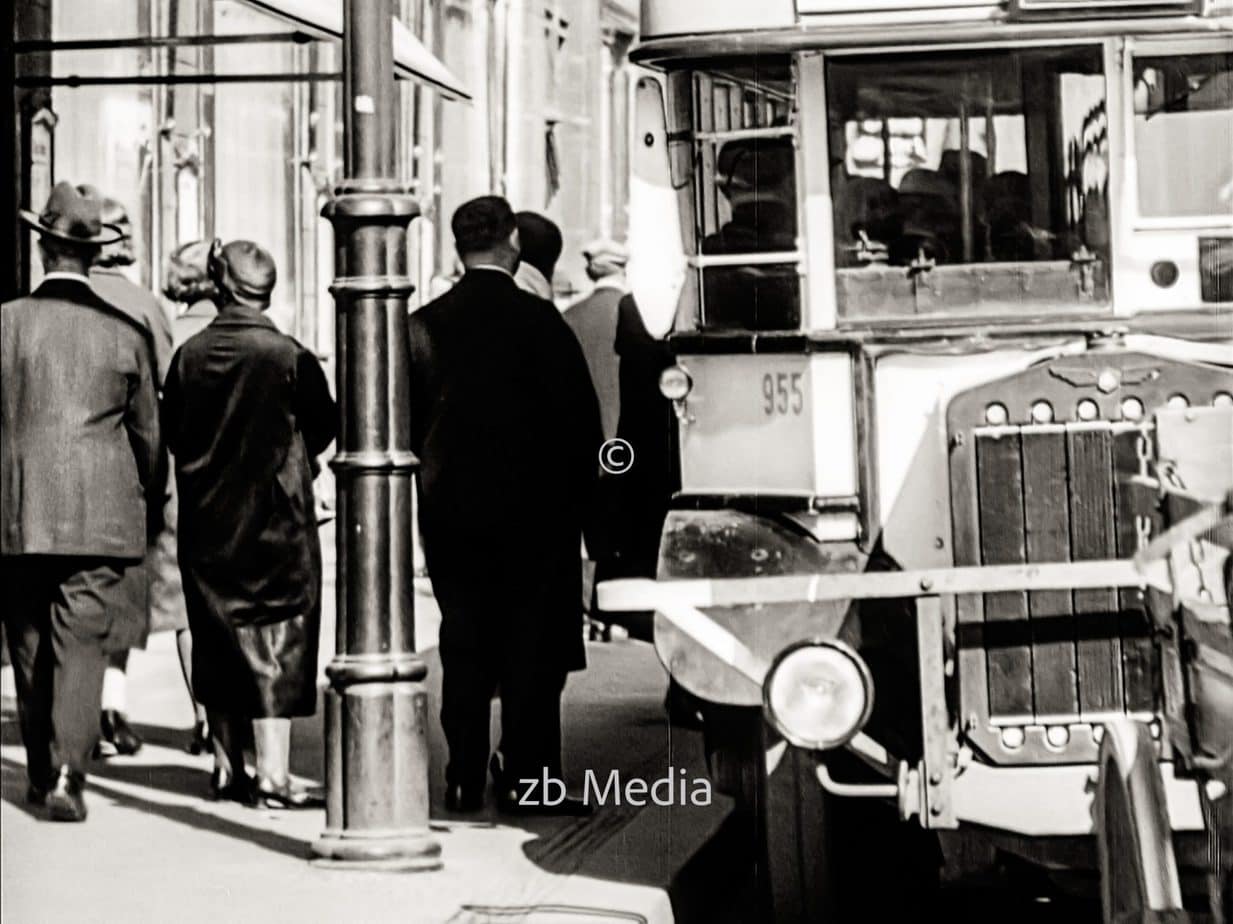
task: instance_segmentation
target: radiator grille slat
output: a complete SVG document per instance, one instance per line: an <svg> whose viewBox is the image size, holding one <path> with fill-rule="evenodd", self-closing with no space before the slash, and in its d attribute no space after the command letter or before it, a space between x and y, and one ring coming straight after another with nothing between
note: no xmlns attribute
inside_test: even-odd
<svg viewBox="0 0 1233 924"><path fill-rule="evenodd" d="M1102 428L1072 429L1068 434L1068 470L1072 557L1076 561L1109 559L1116 555L1116 537L1113 516L1112 435L1110 429ZM1077 646L1078 697L1081 715L1119 711L1123 708L1120 639L1118 633L1118 603L1115 589L1110 588L1074 591L1074 606L1081 623Z"/></svg>
<svg viewBox="0 0 1233 924"><path fill-rule="evenodd" d="M1158 652L1151 638L1150 620L1143 591L1131 588L1119 591L1119 620L1122 637L1122 664L1125 705L1127 711L1138 713L1159 711L1160 676ZM1137 497L1129 479L1138 471L1137 432L1126 431L1115 434L1113 444L1114 468L1117 478L1115 493L1118 557L1132 557L1138 551L1136 516L1148 516L1150 524L1149 535L1156 536L1163 530L1164 525L1158 511Z"/></svg>
<svg viewBox="0 0 1233 924"><path fill-rule="evenodd" d="M1023 563L1025 552L1022 469L1019 434L1011 433L1003 435L982 434L978 436L976 450L978 473L981 557L985 564ZM1007 592L984 595L985 621L983 639L986 647L990 710L993 715L1028 718L1033 715L1032 656L1026 593Z"/></svg>
<svg viewBox="0 0 1233 924"><path fill-rule="evenodd" d="M1066 434L1061 427L1022 432L1025 520L1027 560L1033 562L1055 562L1071 560L1069 503L1062 502L1068 495ZM1077 715L1078 711L1075 622L1070 591L1033 591L1029 596L1033 657L1033 684L1037 714Z"/></svg>

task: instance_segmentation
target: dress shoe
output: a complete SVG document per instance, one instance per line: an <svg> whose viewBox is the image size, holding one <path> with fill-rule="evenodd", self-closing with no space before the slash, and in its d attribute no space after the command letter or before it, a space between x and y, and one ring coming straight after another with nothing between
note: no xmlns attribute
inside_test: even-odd
<svg viewBox="0 0 1233 924"><path fill-rule="evenodd" d="M213 750L213 746L207 722L203 720L195 723L190 743L186 751L193 755L198 755L209 753Z"/></svg>
<svg viewBox="0 0 1233 924"><path fill-rule="evenodd" d="M474 813L482 810L484 806L484 793L482 789L471 789L458 784L448 784L445 795L445 806L447 810L456 813Z"/></svg>
<svg viewBox="0 0 1233 924"><path fill-rule="evenodd" d="M126 756L134 755L141 749L143 742L139 735L130 727L123 713L115 710L105 710L101 713L100 720L101 744L105 742L113 747L116 754ZM101 747L96 749L96 756L103 756Z"/></svg>
<svg viewBox="0 0 1233 924"><path fill-rule="evenodd" d="M49 791L32 783L28 785L25 795L25 800L28 805L41 806L45 805Z"/></svg>
<svg viewBox="0 0 1233 924"><path fill-rule="evenodd" d="M593 807L581 799L567 795L557 804L545 804L538 800L527 803L522 802L522 791L515 787L499 792L497 801L499 811L504 814L519 816L552 817L588 817L593 814Z"/></svg>
<svg viewBox="0 0 1233 924"><path fill-rule="evenodd" d="M59 770L52 788L46 795L44 803L47 807L50 819L56 821L79 822L86 820L87 810L83 795L85 776L65 765Z"/></svg>
<svg viewBox="0 0 1233 924"><path fill-rule="evenodd" d="M237 778L233 778L231 774L216 766L211 774L211 793L214 800L219 801L232 801L250 807L256 807L258 803L257 790L255 780L245 774Z"/></svg>

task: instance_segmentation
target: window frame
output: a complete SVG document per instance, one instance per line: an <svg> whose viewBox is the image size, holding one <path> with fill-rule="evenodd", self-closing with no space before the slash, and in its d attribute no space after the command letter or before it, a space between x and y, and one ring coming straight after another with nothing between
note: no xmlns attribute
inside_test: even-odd
<svg viewBox="0 0 1233 924"><path fill-rule="evenodd" d="M1074 321L1106 318L1117 315L1117 284L1121 239L1126 219L1120 219L1122 184L1132 185L1133 177L1123 173L1122 156L1129 126L1123 109L1134 101L1118 102L1125 94L1126 73L1119 75L1111 51L1118 39L1107 36L1073 36L1053 39L1030 38L973 42L920 43L907 45L822 48L799 54L802 59L811 56L819 61L818 90L805 98L820 100L820 129L803 134L804 159L825 199L825 214L810 223L806 244L812 274L826 265L828 272L825 294L812 316L827 323L814 329L846 330L933 327L951 324L965 325L1010 323L1023 319L996 312L965 311L947 315L876 317L844 315L838 302L838 268L834 256L834 212L829 171L830 126L829 91L825 79L827 65L831 60L878 55L909 57L913 55L1084 47L1099 48L1105 87L1105 105L1111 133L1107 153L1108 255L1105 276L1107 295L1103 302L1070 310L1052 309L1030 312L1031 316ZM1114 129L1117 116L1123 121L1122 129ZM974 263L954 266L981 266Z"/></svg>
<svg viewBox="0 0 1233 924"><path fill-rule="evenodd" d="M801 54L784 53L756 57L781 59L788 67L791 92L791 108L788 125L747 128L717 128L712 124L714 109L713 105L708 119L699 111L696 80L710 70L739 65L750 59L746 56L702 61L685 61L671 72L666 97L670 146L689 145L689 176L680 179L673 169L673 183L682 193L683 217L688 219L688 245L684 254L689 289L696 302L692 328L698 332L734 331L760 334L797 333L810 328L809 236L806 232L805 205L805 146L802 135ZM710 190L718 195L714 181L716 142L738 140L745 138L790 138L793 147L794 209L794 249L725 254L702 254L702 242L707 234L702 189L708 171L712 179ZM703 273L709 268L731 266L783 266L791 264L796 268L798 323L793 327L762 330L718 327L707 324ZM685 81L685 88L671 86L671 79Z"/></svg>
<svg viewBox="0 0 1233 924"><path fill-rule="evenodd" d="M1214 36L1177 36L1165 38L1128 38L1124 41L1121 72L1123 149L1125 153L1124 199L1128 212L1128 228L1129 232L1210 229L1227 229L1233 226L1233 213L1174 216L1147 216L1142 213L1139 198L1139 161L1136 140L1136 114L1134 109L1135 65L1136 58L1152 57L1185 56L1233 52L1233 39Z"/></svg>

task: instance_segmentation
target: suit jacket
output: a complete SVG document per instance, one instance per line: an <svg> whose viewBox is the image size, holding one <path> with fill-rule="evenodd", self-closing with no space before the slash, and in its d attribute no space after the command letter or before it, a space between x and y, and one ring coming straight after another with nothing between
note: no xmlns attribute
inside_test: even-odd
<svg viewBox="0 0 1233 924"><path fill-rule="evenodd" d="M54 554L142 559L147 546L147 498L153 499L152 512L160 511L164 480L160 449L154 361L149 332L95 294L86 281L52 276L31 295L0 306L0 495L2 499L0 550L2 554Z"/></svg>
<svg viewBox="0 0 1233 924"><path fill-rule="evenodd" d="M173 336L171 323L161 302L155 294L131 281L116 268L92 268L89 276L91 287L106 301L145 327L151 334L157 370L157 380L160 387L166 375L173 351Z"/></svg>
<svg viewBox="0 0 1233 924"><path fill-rule="evenodd" d="M599 401L605 441L615 437L620 411L619 359L615 345L617 329L618 306L624 293L619 287L601 285L585 298L568 308L563 315L581 344Z"/></svg>
<svg viewBox="0 0 1233 924"><path fill-rule="evenodd" d="M569 670L583 666L580 538L598 472L597 454L602 438L598 406L581 347L553 304L518 289L512 278L495 270L469 270L454 288L410 317L410 402L412 447L420 459L420 521L427 566L443 612L441 647L495 650L503 657L551 669Z"/></svg>

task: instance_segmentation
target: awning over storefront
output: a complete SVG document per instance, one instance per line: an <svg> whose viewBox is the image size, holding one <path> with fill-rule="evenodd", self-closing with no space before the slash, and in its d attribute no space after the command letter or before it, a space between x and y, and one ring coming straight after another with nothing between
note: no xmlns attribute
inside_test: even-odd
<svg viewBox="0 0 1233 924"><path fill-rule="evenodd" d="M451 98L468 100L472 97L458 78L399 20L392 21L393 35L393 50L396 74L426 83ZM242 0L249 6L292 23L307 32L340 41L343 31L343 0Z"/></svg>

